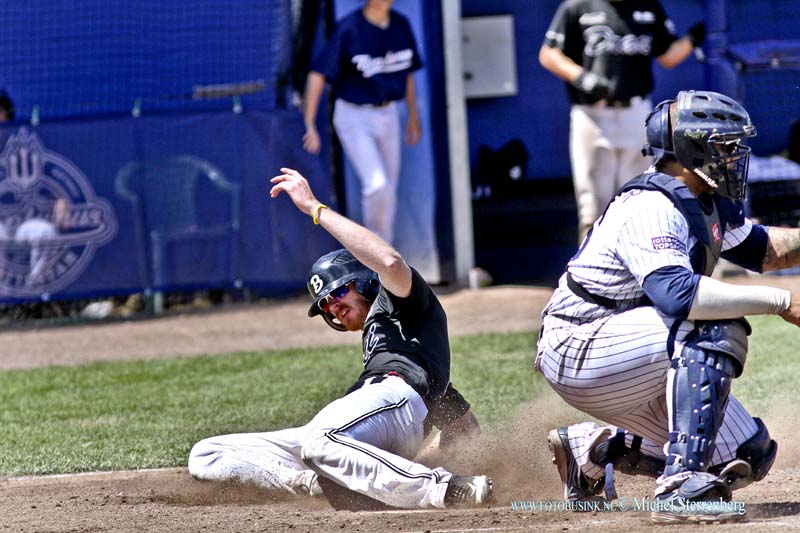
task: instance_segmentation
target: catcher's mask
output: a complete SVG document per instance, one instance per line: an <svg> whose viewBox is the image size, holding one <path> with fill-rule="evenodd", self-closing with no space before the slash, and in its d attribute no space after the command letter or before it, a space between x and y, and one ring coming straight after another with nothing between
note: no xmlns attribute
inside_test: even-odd
<svg viewBox="0 0 800 533"><path fill-rule="evenodd" d="M375 300L380 286L377 274L362 264L347 249L340 249L326 254L319 258L311 268L308 274L307 286L309 293L314 300L308 311L309 318L320 314L327 324L334 329L341 331L347 330L331 313L322 311L332 299L337 301L347 292L345 288L350 284L364 298L370 302Z"/></svg>
<svg viewBox="0 0 800 533"><path fill-rule="evenodd" d="M657 105L646 120L647 143L642 150L643 155L653 155L656 162L670 159L693 171L721 195L730 199L739 200L744 198L747 178L750 148L744 145L745 139L756 136L756 128L751 122L748 112L736 101L722 94L708 91L680 91L676 100L666 100ZM677 101L677 124L670 123L670 105Z"/></svg>

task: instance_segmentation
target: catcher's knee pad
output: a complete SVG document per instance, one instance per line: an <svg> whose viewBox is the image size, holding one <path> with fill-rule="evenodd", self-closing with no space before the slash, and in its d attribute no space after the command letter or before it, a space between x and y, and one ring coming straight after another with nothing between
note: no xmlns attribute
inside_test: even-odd
<svg viewBox="0 0 800 533"><path fill-rule="evenodd" d="M668 373L667 399L670 409L671 425L664 475L670 476L686 471L708 471L716 436L721 425L730 390L732 379L740 374L746 357L748 326L740 321L700 322L695 331L686 339L682 352L672 360L672 365Z"/></svg>
<svg viewBox="0 0 800 533"><path fill-rule="evenodd" d="M640 449L642 441L641 437L633 435L630 447L626 444L625 439L626 432L619 428L616 434L607 440L599 443L591 450L589 455L591 461L604 467L610 463L617 470L628 475L646 475L652 477L658 477L664 471L665 461L658 458L651 457L641 453Z"/></svg>
<svg viewBox="0 0 800 533"><path fill-rule="evenodd" d="M737 490L764 478L770 470L776 458L778 446L775 440L771 439L766 427L760 418L753 418L759 428L753 436L738 447L736 453L736 460L742 460L748 463L752 469L750 475L737 480L733 483L733 489ZM725 469L732 461L716 466L710 471L718 473Z"/></svg>

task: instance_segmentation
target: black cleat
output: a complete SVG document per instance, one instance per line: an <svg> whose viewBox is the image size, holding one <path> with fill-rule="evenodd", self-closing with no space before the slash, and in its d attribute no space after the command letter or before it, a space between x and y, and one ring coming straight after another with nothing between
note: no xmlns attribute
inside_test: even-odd
<svg viewBox="0 0 800 533"><path fill-rule="evenodd" d="M731 463L724 471L725 476L718 476L705 472L699 472L687 480L678 488L668 493L657 495L653 503L655 507L651 514L651 521L658 523L722 523L738 521L744 519L746 511L742 502L732 502L732 488L736 480L750 475L750 464L739 460Z"/></svg>
<svg viewBox="0 0 800 533"><path fill-rule="evenodd" d="M564 486L564 498L568 501L600 501L604 499L599 495L603 490L603 479L591 481L582 473L570 450L567 429L563 427L551 430L548 434L548 445L552 454L552 462L556 465L562 482Z"/></svg>

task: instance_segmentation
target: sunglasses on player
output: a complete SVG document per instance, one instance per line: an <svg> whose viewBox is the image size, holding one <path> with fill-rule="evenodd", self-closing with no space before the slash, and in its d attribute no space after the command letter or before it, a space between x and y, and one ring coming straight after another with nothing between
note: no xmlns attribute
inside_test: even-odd
<svg viewBox="0 0 800 533"><path fill-rule="evenodd" d="M319 300L317 304L320 309L323 313L328 313L330 307L335 303L340 301L350 289L350 284L346 284L339 287L330 292L329 294Z"/></svg>

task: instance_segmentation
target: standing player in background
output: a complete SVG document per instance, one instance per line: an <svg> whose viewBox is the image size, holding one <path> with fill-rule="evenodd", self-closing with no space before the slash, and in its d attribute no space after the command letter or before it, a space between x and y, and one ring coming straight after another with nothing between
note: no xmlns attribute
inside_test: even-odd
<svg viewBox="0 0 800 533"><path fill-rule="evenodd" d="M457 438L480 432L468 402L450 385L450 352L445 313L433 291L390 245L368 230L324 206L314 196L306 179L294 170L282 168L283 174L272 179L271 197L286 193L298 208L346 247L318 258L308 274L308 290L314 300L307 315L321 315L327 324L339 331L362 331L364 371L345 396L327 405L304 427L261 433L225 435L206 439L193 446L189 460L189 471L195 477L208 480L234 480L295 493L324 494L335 507L355 509L370 507L374 500L395 508L436 508L487 503L493 487L487 476L459 477L441 468L429 468L413 461L431 424L441 428L440 447L446 447Z"/></svg>
<svg viewBox="0 0 800 533"><path fill-rule="evenodd" d="M647 119L645 153L655 157L655 166L625 185L596 223L576 255L570 261L544 311L535 367L568 404L610 425L605 427L589 422L550 431L548 439L568 500L594 499L606 487L606 495L613 499L613 469L657 477L655 521L716 521L741 517L742 507L708 502L729 502L732 491L764 478L775 460L778 447L761 420L754 417L729 393L732 379L743 373L750 327L742 316L772 313L800 326L800 293L767 287L730 285L709 277L719 257L756 272L800 265L800 233L795 229L761 226L744 217L742 205L750 150L743 143L756 133L746 110L732 99L714 92L682 91L675 100L661 102ZM704 506L688 506L685 502L706 502Z"/></svg>
<svg viewBox="0 0 800 533"><path fill-rule="evenodd" d="M672 68L683 62L695 47L701 47L705 37L705 24L697 23L681 40L676 37L673 24L668 18L658 0L564 0L559 7L549 28L539 54L540 65L567 83L568 96L571 103L569 145L574 186L578 210L580 242L615 192L624 182L646 169L649 162L641 157L640 149L644 142L641 126L652 108L649 96L653 89L652 61L654 57L664 68Z"/></svg>
<svg viewBox="0 0 800 533"><path fill-rule="evenodd" d="M320 100L326 80L332 82L335 100L333 122L338 138L361 183L363 224L390 244L394 244L397 195L401 158L401 135L397 100L405 99L408 115L405 131L405 142L416 145L421 135L413 73L423 66L408 19L390 9L394 0L366 0L364 7L351 13L340 21L334 34L313 63L307 80L303 112L306 131L302 144L309 153L316 154L320 149L320 137L315 124Z"/></svg>

